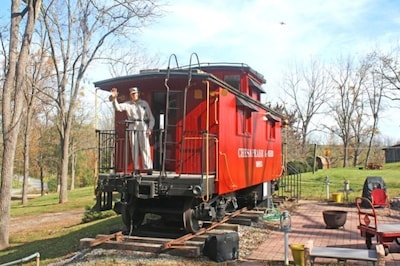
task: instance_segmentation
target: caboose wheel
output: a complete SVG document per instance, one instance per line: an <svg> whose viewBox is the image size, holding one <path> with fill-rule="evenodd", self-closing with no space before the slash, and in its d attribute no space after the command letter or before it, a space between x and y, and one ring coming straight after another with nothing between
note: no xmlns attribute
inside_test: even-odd
<svg viewBox="0 0 400 266"><path fill-rule="evenodd" d="M202 221L198 220L195 216L193 207L195 207L196 200L192 199L186 199L184 205L183 216L183 220L184 228L187 232L191 233L195 233L199 231L201 229L202 225Z"/></svg>

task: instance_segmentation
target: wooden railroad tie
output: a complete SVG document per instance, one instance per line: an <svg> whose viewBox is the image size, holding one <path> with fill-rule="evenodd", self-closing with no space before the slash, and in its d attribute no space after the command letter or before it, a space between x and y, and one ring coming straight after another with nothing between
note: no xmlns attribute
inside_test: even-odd
<svg viewBox="0 0 400 266"><path fill-rule="evenodd" d="M164 252L173 255L192 258L201 256L204 246L205 241L209 234L220 234L234 231L238 232L239 228L239 224L243 225L252 225L252 223L257 222L264 213L262 210L247 210L247 208L242 209L231 213L219 222L205 222L206 227L194 234L188 234L176 239L161 237L149 237L129 236L123 235L121 231L108 235L100 234L93 238L82 238L80 241L80 249L92 248L101 245L102 248L107 249L111 249L137 251L156 253Z"/></svg>
<svg viewBox="0 0 400 266"><path fill-rule="evenodd" d="M80 245L81 249L84 248L88 248L97 246L106 242L113 239L118 242L123 241L124 237L123 236L122 231L120 231L113 234L107 235L97 235L95 239L89 238L84 238L80 240Z"/></svg>

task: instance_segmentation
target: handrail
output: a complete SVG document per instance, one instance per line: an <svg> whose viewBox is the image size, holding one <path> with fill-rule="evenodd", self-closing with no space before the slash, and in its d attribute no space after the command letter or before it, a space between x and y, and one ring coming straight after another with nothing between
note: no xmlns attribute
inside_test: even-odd
<svg viewBox="0 0 400 266"><path fill-rule="evenodd" d="M181 152L180 150L181 157L179 163L179 170L181 175L183 166L182 161L182 155L185 148L185 142L184 144L185 139L184 134L185 134L186 126L186 122L187 102L187 97L188 89L189 89L191 85L192 75L192 70L191 72L192 66L192 57L195 56L197 60L197 63L200 69L200 64L199 59L197 54L193 52L190 57L189 64L188 76L188 80L187 84L184 89L183 109L182 126L182 135Z"/></svg>
<svg viewBox="0 0 400 266"><path fill-rule="evenodd" d="M207 203L209 200L209 175L209 134L210 128L209 130L210 112L210 108L209 104L210 100L210 85L209 81L205 81L206 85L207 93L206 98L207 96L206 103L207 101L206 106L206 194L207 192L206 198Z"/></svg>
<svg viewBox="0 0 400 266"><path fill-rule="evenodd" d="M37 252L31 255L18 260L13 261L3 264L0 265L1 266L8 266L22 263L27 262L33 259L34 258L36 258L36 265L39 266L40 264L40 254L41 253Z"/></svg>
<svg viewBox="0 0 400 266"><path fill-rule="evenodd" d="M164 81L164 85L166 89L166 100L165 107L166 105L165 116L165 121L166 125L164 131L164 136L163 151L161 172L160 177L164 175L165 175L166 171L165 169L166 153L167 143L166 139L168 135L169 111L168 113L169 99L169 95L170 89L168 83L170 75L170 68L171 58L174 57L177 68L179 68L179 66L177 58L175 54L171 54L169 58L168 64L167 73L166 77Z"/></svg>

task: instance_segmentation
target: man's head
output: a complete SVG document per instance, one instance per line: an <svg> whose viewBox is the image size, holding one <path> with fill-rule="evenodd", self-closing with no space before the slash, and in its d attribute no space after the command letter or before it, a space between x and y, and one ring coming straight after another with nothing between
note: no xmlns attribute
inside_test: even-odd
<svg viewBox="0 0 400 266"><path fill-rule="evenodd" d="M130 89L129 87L129 92L130 94L134 93L138 93L139 91L137 87L131 87Z"/></svg>
<svg viewBox="0 0 400 266"><path fill-rule="evenodd" d="M137 87L131 87L133 88L129 88L129 91L131 100L136 101L138 100L139 96L139 91Z"/></svg>

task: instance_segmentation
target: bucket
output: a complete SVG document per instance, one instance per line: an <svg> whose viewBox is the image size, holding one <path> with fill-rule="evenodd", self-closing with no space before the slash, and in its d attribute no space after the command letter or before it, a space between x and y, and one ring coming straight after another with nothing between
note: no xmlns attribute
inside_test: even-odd
<svg viewBox="0 0 400 266"><path fill-rule="evenodd" d="M337 203L341 203L342 201L342 194L340 193L332 193L332 200Z"/></svg>
<svg viewBox="0 0 400 266"><path fill-rule="evenodd" d="M290 245L289 245L291 250L295 266L305 266L305 260L304 249L304 245L302 244L292 244Z"/></svg>

